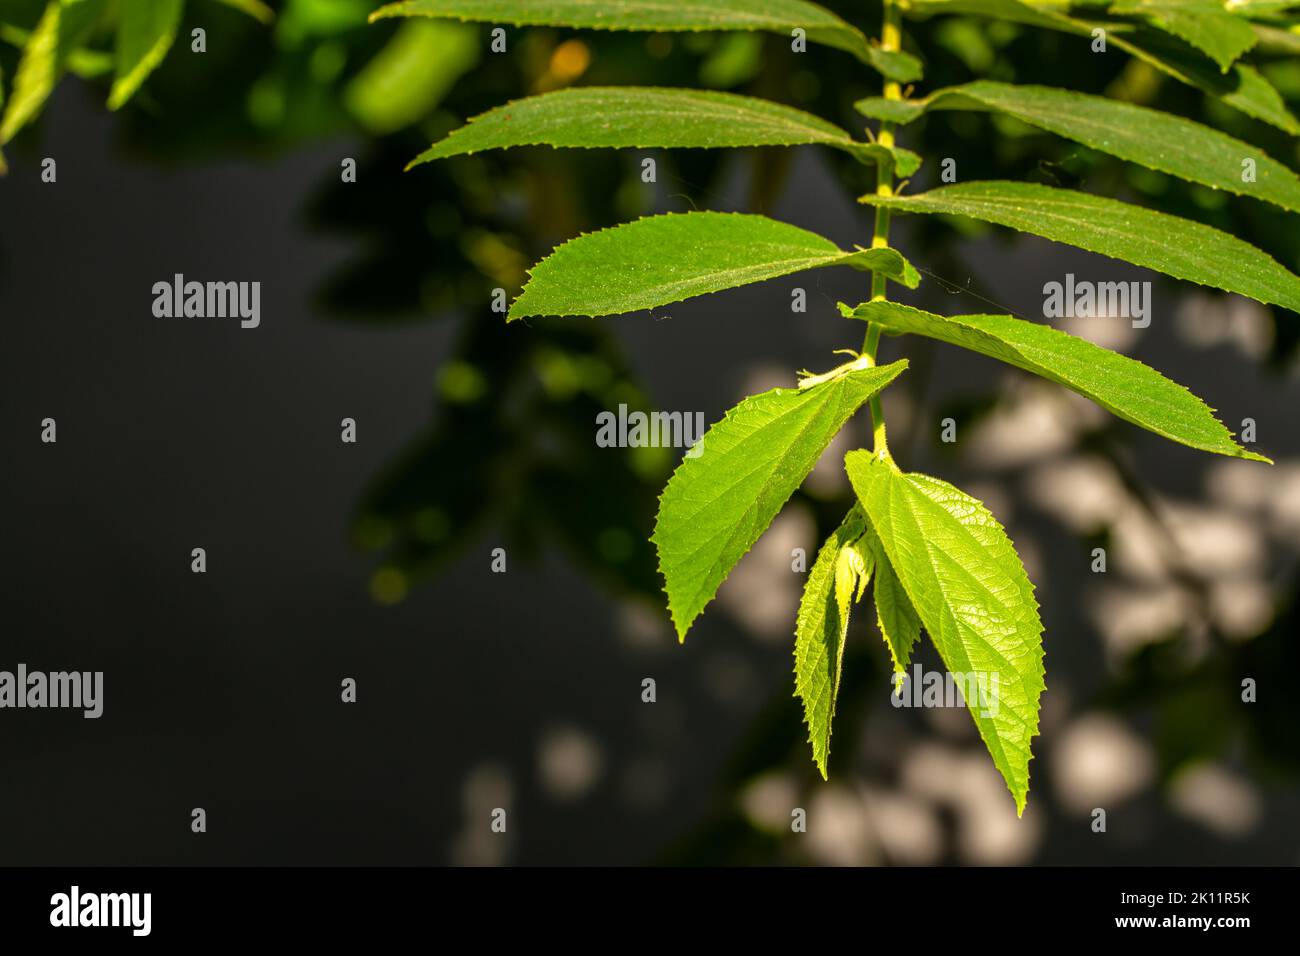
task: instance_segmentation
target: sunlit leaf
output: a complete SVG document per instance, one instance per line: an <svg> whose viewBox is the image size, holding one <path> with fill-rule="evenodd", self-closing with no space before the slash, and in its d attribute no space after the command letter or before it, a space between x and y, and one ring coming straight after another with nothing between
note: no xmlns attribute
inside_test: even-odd
<svg viewBox="0 0 1300 956"><path fill-rule="evenodd" d="M1141 362L1047 326L1004 315L970 315L945 317L893 302L872 301L844 313L878 325L886 332L919 334L984 354L1055 382L1088 397L1117 416L1171 440L1206 452L1263 461L1268 460L1239 446L1200 398Z"/></svg>
<svg viewBox="0 0 1300 956"><path fill-rule="evenodd" d="M653 539L657 547L672 619L681 640L740 558L747 553L810 472L839 429L861 407L903 371L908 363L901 361L886 366L857 368L809 388L779 388L745 399L705 433L703 439L674 472L662 496Z"/></svg>
<svg viewBox="0 0 1300 956"><path fill-rule="evenodd" d="M1150 268L1178 278L1245 295L1258 301L1300 311L1300 279L1262 251L1229 234L1192 221L1099 196L1035 184L993 181L947 186L917 195L886 197L868 194L859 201L907 212L950 214L991 222Z"/></svg>
<svg viewBox="0 0 1300 956"><path fill-rule="evenodd" d="M944 481L925 475L900 473L892 463L861 450L846 455L846 468L855 491L901 583L950 674L961 679L967 706L988 750L1014 798L1018 812L1023 812L1028 790L1032 740L1038 730L1039 699L1044 687L1042 630L1032 586L1006 532L982 504Z"/></svg>
<svg viewBox="0 0 1300 956"><path fill-rule="evenodd" d="M568 315L597 316L621 314L666 305L697 296L811 269L837 265L880 271L913 288L919 279L913 268L893 249L843 251L827 239L797 227L756 215L708 212L654 216L579 237L562 245L530 271L530 279L509 310L509 321L529 316Z"/></svg>

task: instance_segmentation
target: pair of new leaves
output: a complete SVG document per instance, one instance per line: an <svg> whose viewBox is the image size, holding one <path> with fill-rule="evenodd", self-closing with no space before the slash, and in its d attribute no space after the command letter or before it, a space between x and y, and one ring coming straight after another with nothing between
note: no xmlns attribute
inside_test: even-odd
<svg viewBox="0 0 1300 956"><path fill-rule="evenodd" d="M825 772L848 615L871 578L879 628L900 671L923 628L952 672L983 675L990 699L966 701L991 755L1022 810L1043 679L1041 630L1032 587L1006 534L980 503L937 478L901 473L892 461L858 450L845 458L858 503L821 550L807 581L796 627L796 691L803 699L815 761ZM879 368L864 356L830 372L742 401L705 435L703 455L685 458L663 493L654 536L672 617L682 638L736 564L777 515L847 420L905 369L905 361ZM508 318L553 315L604 316L658 307L699 295L824 266L849 265L915 288L920 276L901 254L890 248L844 250L816 234L759 216L699 212L651 217L573 239L536 266ZM657 88L587 88L540 95L491 110L430 148L412 163L514 146L703 148L811 144L834 147L904 177L916 172L921 158L904 149L857 141L831 122L779 104L725 93ZM1300 280L1259 249L1205 225L1088 194L1022 183L988 182L950 186L911 196L864 196L861 201L905 211L957 215L999 224L1299 311ZM996 111L1128 161L1201 184L1300 210L1300 178L1260 150L1201 124L1135 105L1061 90L979 81L910 101L870 98L857 104L864 116L905 124L936 108ZM1147 366L1045 326L997 315L945 317L878 299L843 313L894 334L920 334L984 354L1071 388L1133 423L1188 446L1219 454L1263 460L1242 448L1202 401ZM636 30L805 30L809 39L850 51L890 79L908 83L920 77L920 60L872 48L852 25L804 0L723 0L666 5L638 0L413 0L382 9L375 16L428 15L529 24ZM1295 121L1252 69L1223 55L1218 67L1237 71L1221 83L1181 57L1153 53L1150 38L1118 24L1116 45L1248 113L1294 132ZM913 0L908 8L977 13L1078 33L1090 31L1059 11L1012 0ZM1176 35L1212 23L1219 15L1207 6L1204 18L1168 10L1148 19Z"/></svg>

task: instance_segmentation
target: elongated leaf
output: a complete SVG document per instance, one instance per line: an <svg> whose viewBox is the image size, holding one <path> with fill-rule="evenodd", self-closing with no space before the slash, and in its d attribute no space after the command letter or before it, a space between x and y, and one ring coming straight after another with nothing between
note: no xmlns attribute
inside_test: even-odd
<svg viewBox="0 0 1300 956"><path fill-rule="evenodd" d="M400 16L431 16L465 20L507 23L519 26L562 26L603 30L661 31L717 31L738 30L775 32L789 37L794 29L804 29L809 40L848 51L865 62L871 62L871 49L860 31L824 8L804 0L408 0L384 6L371 15L371 20Z"/></svg>
<svg viewBox="0 0 1300 956"><path fill-rule="evenodd" d="M1213 61L1180 39L1148 26L1132 22L1086 19L1066 14L1064 4L1021 3L1016 0L910 0L907 11L911 15L926 16L943 13L957 13L991 17L1091 38L1094 29L1103 28L1109 43L1183 83L1199 88L1245 114L1293 134L1300 132L1300 124L1287 108L1278 91L1252 66L1238 62L1225 75Z"/></svg>
<svg viewBox="0 0 1300 956"><path fill-rule="evenodd" d="M183 11L184 0L120 0L120 18L117 31L115 77L107 103L110 110L117 110L131 98L151 72L162 62L175 39Z"/></svg>
<svg viewBox="0 0 1300 956"><path fill-rule="evenodd" d="M995 223L1150 268L1180 278L1243 295L1300 312L1300 279L1260 250L1232 236L1199 223L1098 196L1034 184L991 181L952 185L914 196L862 196L860 201L906 212L953 214Z"/></svg>
<svg viewBox="0 0 1300 956"><path fill-rule="evenodd" d="M696 296L818 267L846 265L865 270L878 270L912 288L920 281L914 269L893 249L845 251L814 233L758 215L706 212L654 216L579 237L564 244L531 270L529 280L509 311L508 320L545 315L613 315L658 307Z"/></svg>
<svg viewBox="0 0 1300 956"><path fill-rule="evenodd" d="M568 89L516 101L480 115L417 157L408 167L434 160L484 150L530 145L584 148L608 147L617 148L701 148L817 144L833 146L865 160L874 160L885 148L855 141L844 130L811 114L766 100L726 93L686 89L623 87L595 87ZM916 168L915 162L903 162L899 175L910 175Z"/></svg>
<svg viewBox="0 0 1300 956"><path fill-rule="evenodd" d="M895 675L903 675L909 666L912 650L920 636L920 620L875 531L868 522L862 539L872 554L875 574L873 592L878 627L889 650Z"/></svg>
<svg viewBox="0 0 1300 956"><path fill-rule="evenodd" d="M857 545L865 530L865 517L860 507L855 506L839 527L823 545L808 576L797 616L795 649L795 693L802 699L815 763L826 779L832 722L840 681L845 642L852 604L857 599L871 574L874 556Z"/></svg>
<svg viewBox="0 0 1300 956"><path fill-rule="evenodd" d="M1159 28L1180 38L1210 56L1225 73L1237 59L1255 45L1256 38L1249 21L1227 12L1221 0L1118 0L1109 4L1108 13L1142 15Z"/></svg>
<svg viewBox="0 0 1300 956"><path fill-rule="evenodd" d="M1026 123L1137 164L1214 188L1269 201L1292 211L1300 211L1300 178L1289 168L1253 146L1208 127L1165 112L1106 98L1041 86L1018 86L988 81L979 81L937 91L923 100L907 101L907 110L891 110L896 117L906 115L908 121L928 109L966 109L999 111ZM1255 182L1243 182L1243 173L1247 159L1253 163ZM867 115L875 114L878 103L892 101L864 100Z"/></svg>
<svg viewBox="0 0 1300 956"><path fill-rule="evenodd" d="M901 361L886 366L851 369L826 382L808 388L776 389L745 399L704 434L698 455L685 457L662 494L654 535L672 617L680 640L742 556L746 554L811 470L840 427L864 404L902 372L908 363Z"/></svg>
<svg viewBox="0 0 1300 956"><path fill-rule="evenodd" d="M1044 687L1042 630L1032 586L1008 536L982 504L944 481L924 475L899 473L892 463L855 450L846 456L846 468L854 488L903 587L950 673L962 680L967 706L991 755L1015 799L1018 813L1023 812L1028 790L1032 739L1038 732L1039 699Z"/></svg>
<svg viewBox="0 0 1300 956"><path fill-rule="evenodd" d="M13 86L0 127L0 147L8 142L28 123L37 117L62 74L69 56L97 18L102 8L102 0L86 0L66 5L56 0L52 0L46 6L23 51L13 82Z"/></svg>
<svg viewBox="0 0 1300 956"><path fill-rule="evenodd" d="M1051 380L1086 396L1119 417L1176 442L1211 453L1262 461L1269 460L1242 448L1199 398L1143 363L1047 326L1004 315L972 315L944 317L897 303L878 301L862 304L852 311L843 306L846 315L872 322L891 334L915 333L975 351Z"/></svg>

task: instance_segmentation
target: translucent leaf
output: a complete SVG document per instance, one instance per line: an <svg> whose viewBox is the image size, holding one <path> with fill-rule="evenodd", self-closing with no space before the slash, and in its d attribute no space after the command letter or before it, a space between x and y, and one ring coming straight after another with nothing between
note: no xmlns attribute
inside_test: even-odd
<svg viewBox="0 0 1300 956"><path fill-rule="evenodd" d="M1005 315L972 315L944 317L893 302L875 301L845 311L847 315L877 324L891 334L909 333L923 335L986 355L1058 383L1088 397L1119 417L1173 441L1211 453L1262 461L1268 460L1242 448L1199 398L1143 363L1045 325L1030 322Z"/></svg>
<svg viewBox="0 0 1300 956"><path fill-rule="evenodd" d="M69 56L97 18L102 8L102 0L82 0L70 5L53 0L45 8L24 49L13 81L13 85L0 126L0 147L8 142L28 123L37 117L62 74Z"/></svg>
<svg viewBox="0 0 1300 956"><path fill-rule="evenodd" d="M1211 128L1165 112L1107 98L1041 86L1019 86L988 81L979 81L938 91L923 100L906 101L906 109L886 108L894 121L908 122L928 109L966 109L999 111L1032 125L1134 163L1210 187L1271 202L1292 211L1300 211L1300 176L1257 148ZM884 100L872 99L859 104L867 115L879 117ZM1242 181L1249 159L1255 181Z"/></svg>
<svg viewBox="0 0 1300 956"><path fill-rule="evenodd" d="M108 109L118 110L133 96L150 73L160 65L174 41L182 16L184 0L120 0L120 17L117 30L115 69L115 77L108 100Z"/></svg>
<svg viewBox="0 0 1300 956"><path fill-rule="evenodd" d="M880 271L912 288L920 280L912 266L893 249L843 251L830 241L806 230L757 215L707 212L654 216L579 237L562 245L530 271L530 279L509 310L508 320L545 315L603 316L654 308L700 295L810 269L838 265Z"/></svg>
<svg viewBox="0 0 1300 956"><path fill-rule="evenodd" d="M900 473L892 463L861 450L846 456L846 468L857 495L903 587L950 674L957 678L982 739L1014 798L1018 812L1023 812L1028 790L1032 740L1038 730L1039 699L1044 687L1042 630L1032 586L1008 536L982 504L944 481L924 475Z"/></svg>
<svg viewBox="0 0 1300 956"><path fill-rule="evenodd" d="M743 554L747 553L812 469L841 426L861 407L903 371L908 363L901 361L887 366L853 368L813 387L773 390L745 399L705 433L700 445L684 458L662 493L654 537L674 625L681 640Z"/></svg>
<svg viewBox="0 0 1300 956"><path fill-rule="evenodd" d="M865 62L872 62L871 48L861 32L825 8L803 0L597 0L408 0L384 6L371 15L371 20L401 16L427 16L513 24L519 26L554 26L612 30L653 31L768 31L790 37L794 29L804 29L807 39L847 51Z"/></svg>
<svg viewBox="0 0 1300 956"><path fill-rule="evenodd" d="M882 197L868 194L859 201L907 212L951 214L995 223L1163 272L1174 277L1245 295L1258 301L1300 311L1300 279L1262 251L1226 233L1195 222L1099 196L1034 184L990 181L954 185L911 196Z"/></svg>
<svg viewBox="0 0 1300 956"><path fill-rule="evenodd" d="M623 87L591 87L561 90L509 103L476 117L416 158L410 166L438 159L486 150L531 145L580 148L692 148L738 147L813 144L829 145L868 160L887 152L883 147L856 142L842 129L809 113L765 100L728 93L686 89ZM905 160L899 174L908 176L917 167Z"/></svg>
<svg viewBox="0 0 1300 956"><path fill-rule="evenodd" d="M912 650L919 639L921 627L920 620L886 554L877 534L868 521L862 540L872 553L875 572L873 591L878 627L890 653L894 672L897 676L905 673L910 662Z"/></svg>
<svg viewBox="0 0 1300 956"><path fill-rule="evenodd" d="M865 516L859 507L854 507L820 550L806 582L797 616L795 649L795 692L802 700L815 764L826 779L832 721L840 682L845 641L852 606L871 574L874 555L858 545L865 530Z"/></svg>

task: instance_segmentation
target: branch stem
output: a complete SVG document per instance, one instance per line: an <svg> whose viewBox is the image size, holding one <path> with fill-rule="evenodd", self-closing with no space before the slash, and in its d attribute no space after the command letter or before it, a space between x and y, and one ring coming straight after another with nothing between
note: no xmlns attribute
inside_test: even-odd
<svg viewBox="0 0 1300 956"><path fill-rule="evenodd" d="M883 22L880 48L886 52L898 52L901 45L901 11L895 0L883 0ZM872 418L874 450L877 456L885 458L889 457L886 428L879 396L870 399L870 410ZM877 206L871 248L884 248L889 246L890 210L882 206ZM877 163L877 196L893 196L894 181L892 160L883 156ZM879 326L868 323L862 353L874 364L881 333ZM875 301L887 299L887 280L883 272L874 272L872 276L871 300ZM894 123L882 121L876 140L882 147L891 148L895 145ZM886 79L883 91L884 98L899 101L902 97L900 83Z"/></svg>

